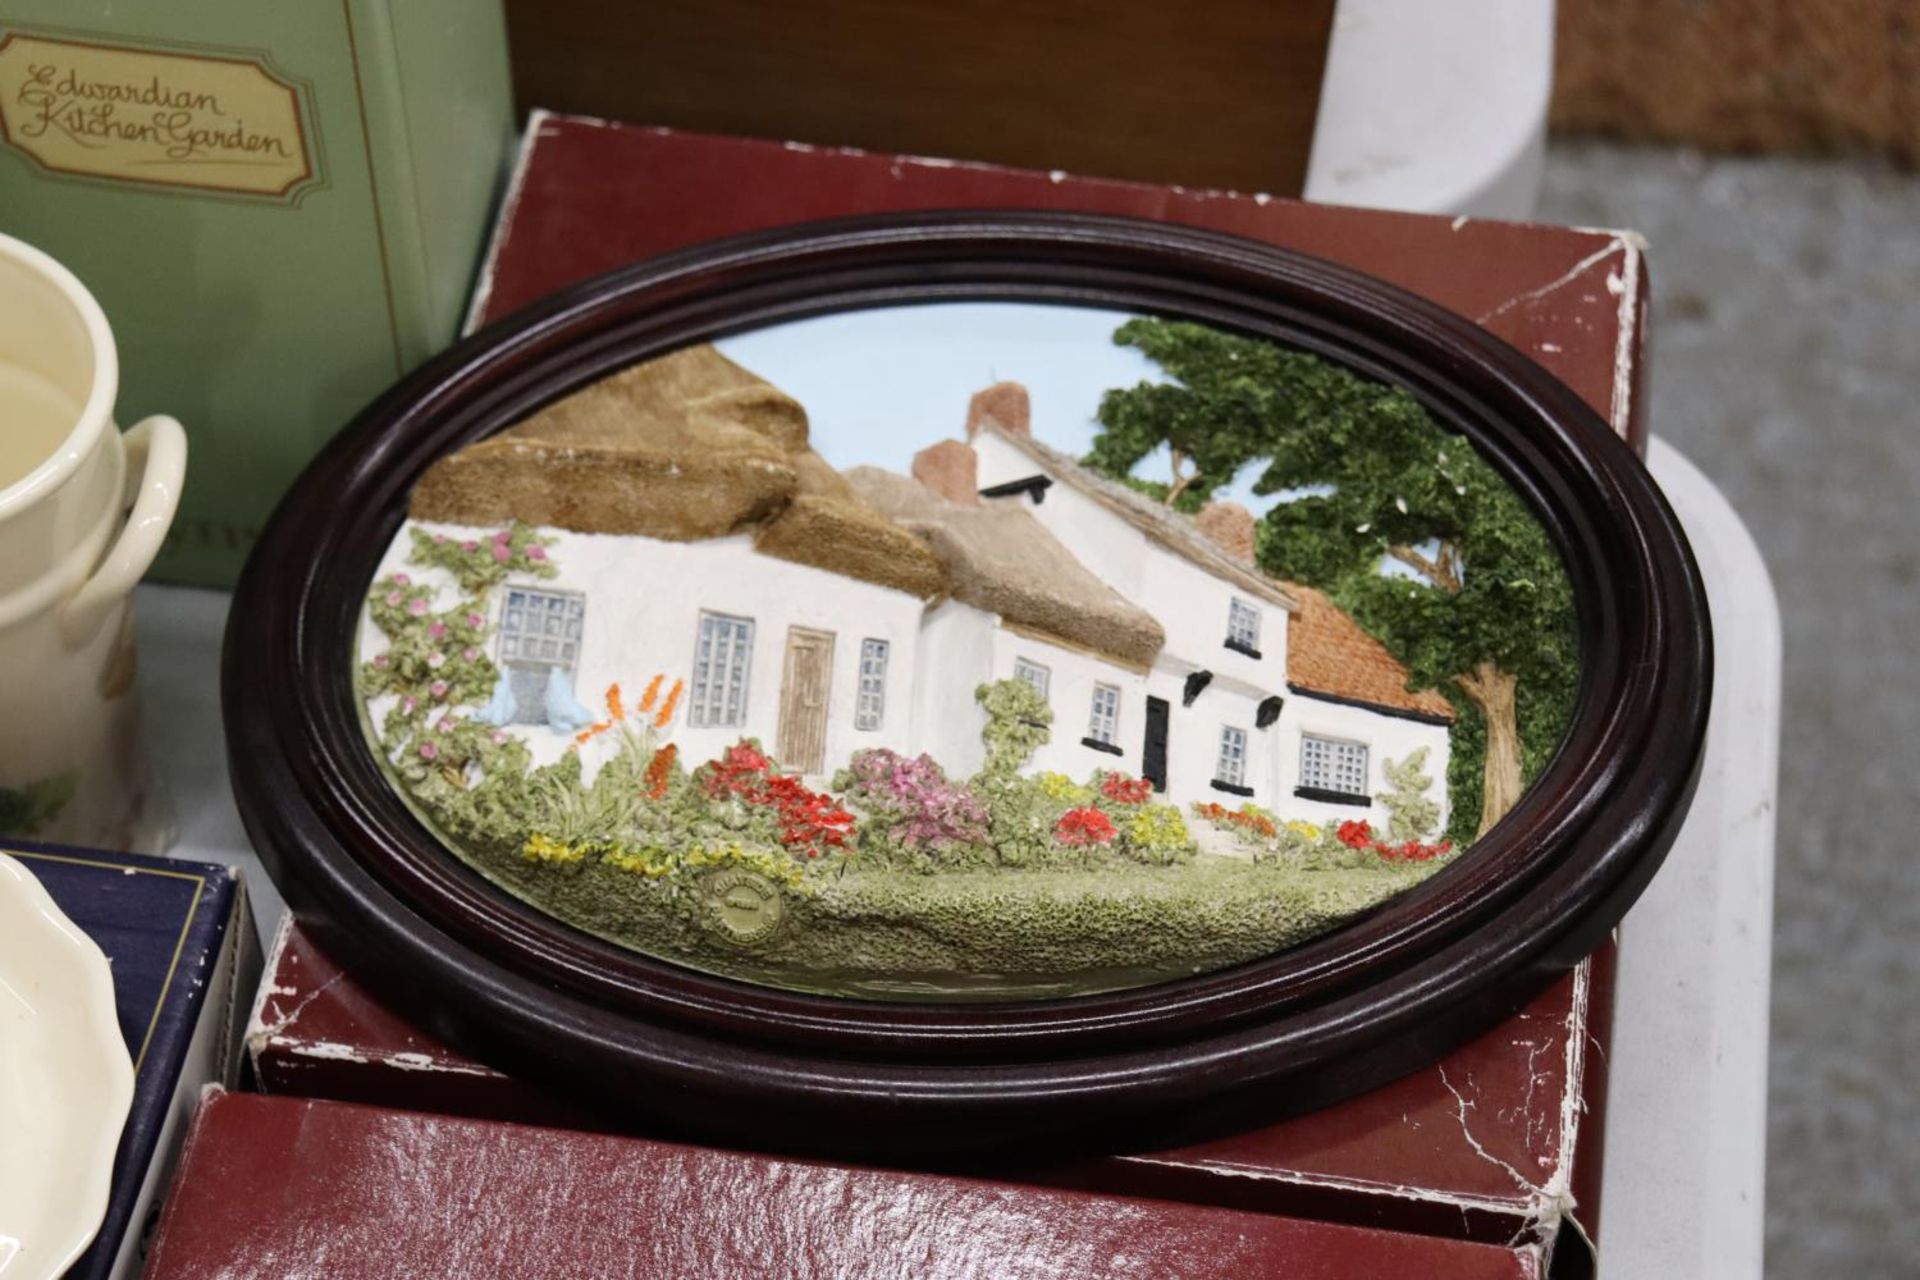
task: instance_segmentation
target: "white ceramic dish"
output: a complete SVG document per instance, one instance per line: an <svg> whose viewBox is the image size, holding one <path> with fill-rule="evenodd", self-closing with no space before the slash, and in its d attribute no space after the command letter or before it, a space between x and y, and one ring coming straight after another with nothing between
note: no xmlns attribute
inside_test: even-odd
<svg viewBox="0 0 1920 1280"><path fill-rule="evenodd" d="M40 1280L60 1275L91 1241L105 1212L115 1152L131 1101L134 1072L117 1023L111 971L100 949L62 914L35 877L19 861L0 853L0 1280Z"/></svg>

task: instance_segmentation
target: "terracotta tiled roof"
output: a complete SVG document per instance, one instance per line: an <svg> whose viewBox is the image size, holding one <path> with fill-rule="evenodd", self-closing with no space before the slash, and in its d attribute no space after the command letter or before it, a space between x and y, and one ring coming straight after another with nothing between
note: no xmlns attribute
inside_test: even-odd
<svg viewBox="0 0 1920 1280"><path fill-rule="evenodd" d="M1300 690L1395 710L1453 720L1455 714L1446 699L1435 690L1408 691L1408 670L1380 643L1320 590L1288 581L1283 587L1301 606L1288 620L1288 683Z"/></svg>

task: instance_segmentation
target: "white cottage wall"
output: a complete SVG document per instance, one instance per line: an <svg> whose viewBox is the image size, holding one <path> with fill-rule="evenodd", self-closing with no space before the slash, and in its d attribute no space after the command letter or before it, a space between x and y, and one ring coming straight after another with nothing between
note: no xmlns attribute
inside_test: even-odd
<svg viewBox="0 0 1920 1280"><path fill-rule="evenodd" d="M1019 502L1098 578L1158 620L1167 635L1162 657L1231 676L1274 693L1285 691L1288 610L1217 575L1150 538L1144 531L1103 504L1065 483L1054 483L1037 503L1027 496L987 500ZM1042 466L995 434L983 433L976 440L982 488L1047 473ZM1255 659L1226 646L1232 600L1240 599L1259 613L1260 658Z"/></svg>
<svg viewBox="0 0 1920 1280"><path fill-rule="evenodd" d="M999 625L995 616L951 598L927 609L922 623L916 681L913 693L914 718L906 744L895 748L907 754L928 753L951 778L966 778L978 771L984 760L983 730L986 715L973 696L978 686L995 678L994 636Z"/></svg>
<svg viewBox="0 0 1920 1280"><path fill-rule="evenodd" d="M1273 808L1278 723L1263 730L1256 727L1257 707L1267 693L1229 678L1217 677L1202 690L1190 708L1182 705L1185 674L1171 670L1155 671L1153 694L1170 700L1167 799L1184 806L1195 803L1218 803L1234 809L1247 802ZM1215 788L1212 784L1217 776L1222 730L1226 725L1242 729L1247 733L1247 756L1244 784L1252 789L1252 796L1241 796Z"/></svg>
<svg viewBox="0 0 1920 1280"><path fill-rule="evenodd" d="M1152 611L1140 598L1144 557L1149 542L1144 533L1086 495L1064 483L1052 483L1037 503L1027 495L982 500L1019 503L1090 571L1124 597ZM982 432L974 441L979 464L978 484L983 489L1048 473L1040 464L992 432Z"/></svg>
<svg viewBox="0 0 1920 1280"><path fill-rule="evenodd" d="M713 757L744 735L775 747L789 627L802 626L834 634L823 776L869 745L930 754L954 777L968 777L983 763L983 716L972 695L982 681L1011 677L1018 657L1047 666L1054 733L1030 766L1083 779L1098 768L1143 774L1148 695L1168 702L1168 801L1179 804L1252 801L1287 817L1326 823L1364 817L1385 832L1385 764L1426 746L1433 797L1444 805L1449 743L1447 726L1286 690L1284 612L1263 602L1259 661L1225 648L1226 610L1232 587L1157 545L1103 509L1068 516L1110 549L1133 536L1140 592L1153 598L1171 640L1150 674L1132 671L1089 653L1008 629L994 616L952 599L928 608L908 594L755 553L746 535L683 544L646 538L557 532L550 554L559 576L519 585L580 592L587 600L575 688L580 701L598 714L608 685L619 681L630 705L657 671L689 682L669 733L690 765ZM745 724L692 727L687 708L700 613L706 610L754 620ZM1362 742L1368 749L1368 804L1340 804L1298 796L1303 734ZM885 710L878 730L855 729L861 642L871 636L889 643ZM1213 789L1224 724L1248 731L1247 798ZM1111 684L1121 692L1114 755L1086 746L1095 683ZM379 573L406 572L440 586L443 609L459 599L450 575L406 563L411 541L403 539L385 554ZM538 762L557 760L572 740L567 734L520 725ZM1280 719L1264 731L1255 727L1259 703L1276 692L1285 698ZM1186 677L1203 668L1215 674L1191 707L1183 705ZM363 660L383 650L385 638L363 621L359 642ZM582 759L591 772L614 748L606 737L587 744ZM490 537L489 529L422 524L454 538ZM488 602L496 654L504 590ZM369 710L376 724L392 701L380 698ZM1213 596L1204 609L1178 603Z"/></svg>
<svg viewBox="0 0 1920 1280"><path fill-rule="evenodd" d="M1261 696L1285 693L1287 673L1287 610L1203 569L1192 561L1160 545L1149 543L1143 554L1142 589L1136 601L1160 622L1167 635L1163 655L1264 692ZM1231 605L1237 599L1254 609L1258 617L1258 659L1227 646Z"/></svg>
<svg viewBox="0 0 1920 1280"><path fill-rule="evenodd" d="M1050 740L1037 750L1027 772L1054 771L1082 782L1096 770L1121 771L1138 776L1141 766L1147 674L1128 669L1084 651L1070 648L1002 627L994 632L994 679L1013 677L1016 661L1023 658L1049 669L1048 702L1054 714ZM1120 692L1114 745L1119 748L1118 755L1083 744L1091 729L1092 696L1096 684L1112 685Z"/></svg>
<svg viewBox="0 0 1920 1280"><path fill-rule="evenodd" d="M899 745L912 735L914 675L919 656L921 601L910 594L757 553L746 534L687 543L641 537L550 531L555 540L548 553L558 576L510 582L492 593L490 655L495 657L506 588L581 592L586 598L575 689L581 702L600 715L607 687L617 681L631 706L655 673L688 682L668 733L690 766L711 758L745 735L759 738L769 751L775 750L789 629L796 626L833 633L823 773L829 774L862 746ZM695 649L703 610L753 620L744 724L695 727L689 715ZM880 638L890 645L882 727L869 732L854 728L862 640ZM572 740L568 735L542 727L521 725L537 762L558 759ZM456 538L489 537L492 530L424 523L419 527ZM590 743L582 759L591 768L612 748L604 739ZM381 570L405 569L404 541ZM454 599L450 578L442 599Z"/></svg>
<svg viewBox="0 0 1920 1280"><path fill-rule="evenodd" d="M1390 814L1378 797L1388 786L1384 768L1385 760L1400 761L1423 745L1429 749L1425 772L1435 780L1427 794L1443 806L1436 832L1444 830L1448 815L1446 785L1449 756L1449 727L1296 693L1288 695L1278 723L1281 747L1276 754L1275 793L1279 799L1271 806L1285 819L1298 818L1320 824L1358 819L1368 820L1384 839ZM1301 741L1304 734L1363 743L1368 747L1369 804L1339 804L1305 798L1294 794L1300 783Z"/></svg>

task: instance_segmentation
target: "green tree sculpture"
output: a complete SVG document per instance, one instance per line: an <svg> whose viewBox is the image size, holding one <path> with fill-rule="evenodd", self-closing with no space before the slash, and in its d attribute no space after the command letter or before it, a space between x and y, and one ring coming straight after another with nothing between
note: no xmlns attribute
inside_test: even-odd
<svg viewBox="0 0 1920 1280"><path fill-rule="evenodd" d="M1175 451L1176 475L1160 493L1181 508L1195 507L1249 462L1265 461L1254 491L1287 496L1263 518L1256 542L1263 569L1325 589L1408 668L1412 687L1441 689L1461 714L1454 731L1449 793L1464 797L1480 772L1481 806L1455 804L1451 832L1461 841L1487 830L1510 809L1562 736L1579 672L1571 585L1544 531L1519 497L1465 440L1441 428L1411 395L1310 355L1186 322L1136 318L1119 326L1114 341L1141 350L1174 380L1107 391L1098 410L1101 432L1086 462L1119 479L1162 443Z"/></svg>
<svg viewBox="0 0 1920 1280"><path fill-rule="evenodd" d="M1025 681L1013 677L982 684L975 689L975 700L987 713L987 722L982 731L986 754L981 776L991 779L1011 779L1031 758L1034 752L1049 741L1053 714L1047 700Z"/></svg>
<svg viewBox="0 0 1920 1280"><path fill-rule="evenodd" d="M1381 765L1390 787L1378 797L1389 813L1389 835L1394 842L1425 841L1430 837L1440 818L1440 805L1426 794L1434 779L1424 771L1430 749L1423 745L1398 761L1384 758Z"/></svg>

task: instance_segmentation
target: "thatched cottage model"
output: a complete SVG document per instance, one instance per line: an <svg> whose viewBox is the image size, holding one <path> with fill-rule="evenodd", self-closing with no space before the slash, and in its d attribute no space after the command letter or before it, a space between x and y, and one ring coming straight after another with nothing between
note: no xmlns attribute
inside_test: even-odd
<svg viewBox="0 0 1920 1280"><path fill-rule="evenodd" d="M911 477L863 466L839 473L811 449L802 405L705 345L628 369L434 465L415 490L411 516L426 531L464 539L519 520L551 535L555 577L505 581L488 604L501 685L490 711L522 732L538 760L554 760L572 743L577 711L610 685L663 673L686 682L672 737L688 760L711 759L743 736L758 737L785 767L819 779L866 746L929 754L957 778L982 764L980 683L1017 677L1045 694L1055 721L1030 767L1082 778L1101 768L1145 777L1172 802L1257 803L1292 819L1382 818L1383 763L1427 748L1427 773L1445 779L1451 708L1435 691L1409 691L1405 669L1320 591L1268 578L1253 565L1253 516L1227 503L1188 519L1094 473L1030 437L1025 391L1005 382L974 397L963 440L939 441L916 456Z"/></svg>

